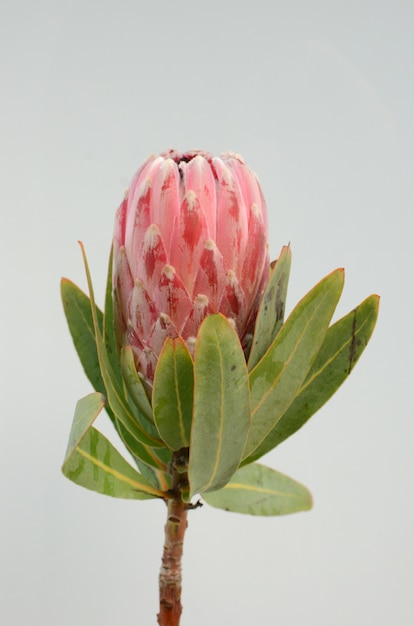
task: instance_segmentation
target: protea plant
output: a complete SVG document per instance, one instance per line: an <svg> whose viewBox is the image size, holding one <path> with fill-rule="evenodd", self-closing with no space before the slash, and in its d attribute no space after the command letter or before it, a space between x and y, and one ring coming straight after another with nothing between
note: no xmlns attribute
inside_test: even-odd
<svg viewBox="0 0 414 626"><path fill-rule="evenodd" d="M86 373L96 391L77 403L63 467L64 474L73 482L106 495L137 500L157 498L169 504L160 579L160 626L178 626L181 612L181 556L188 511L205 503L228 511L257 515L279 515L310 509L312 501L309 491L301 484L255 461L297 431L332 395L350 373L372 334L378 311L378 296L372 295L344 317L330 325L343 286L344 270L333 270L305 295L284 321L285 306L291 258L289 247L283 247L279 258L269 266L265 201L256 177L237 154L227 153L218 158L201 151L179 153L171 151L149 158L137 172L116 215L104 311L97 308L83 245L89 297L67 279L62 280L62 299L71 334ZM137 466L133 468L92 424L103 407Z"/></svg>

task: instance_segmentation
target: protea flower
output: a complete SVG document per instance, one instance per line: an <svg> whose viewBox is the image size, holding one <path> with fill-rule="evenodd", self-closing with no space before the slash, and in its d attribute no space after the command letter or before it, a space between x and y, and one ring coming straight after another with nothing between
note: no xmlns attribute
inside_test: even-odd
<svg viewBox="0 0 414 626"><path fill-rule="evenodd" d="M233 322L247 357L258 307L269 272L266 206L258 180L239 155L227 152L219 158L202 151L179 153L172 150L157 156L151 156L136 173L117 213L114 236L114 300L116 332L120 345L130 345L134 352L137 369L148 382L152 382L158 357L166 337L182 336L191 350L200 324L207 315L220 312Z"/></svg>

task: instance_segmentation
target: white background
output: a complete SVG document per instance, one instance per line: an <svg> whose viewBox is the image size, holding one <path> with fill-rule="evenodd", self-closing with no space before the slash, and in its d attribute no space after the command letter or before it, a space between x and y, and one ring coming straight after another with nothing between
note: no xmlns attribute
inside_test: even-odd
<svg viewBox="0 0 414 626"><path fill-rule="evenodd" d="M285 626L407 626L412 624L412 588L414 580L413 433L413 141L414 4L409 0L347 1L215 1L3 0L0 5L1 51L0 148L2 289L1 306L1 436L0 623L10 626L145 626L156 623L157 585L165 510L163 503L113 500L76 487L59 474L76 400L91 390L72 346L59 298L59 278L64 274L86 288L77 239L85 241L100 305L115 211L135 170L150 153L168 149L204 148L216 154L229 149L240 152L260 177L269 208L271 257L276 257L282 245L291 242L293 257L288 309L323 276L339 265L346 268L346 287L337 314L344 314L372 292L382 296L379 322L372 340L350 379L308 425L266 457L265 462L308 485L314 496L314 510L289 517L264 519L229 514L205 507L192 513L185 547L183 626L278 624Z"/></svg>

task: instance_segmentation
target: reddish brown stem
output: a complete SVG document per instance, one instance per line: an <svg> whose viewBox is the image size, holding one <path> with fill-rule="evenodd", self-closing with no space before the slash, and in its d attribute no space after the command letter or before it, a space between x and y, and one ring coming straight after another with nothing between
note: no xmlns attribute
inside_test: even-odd
<svg viewBox="0 0 414 626"><path fill-rule="evenodd" d="M180 482L186 475L178 471L173 460L172 469L172 498L168 500L168 506L167 521L165 527L165 540L159 579L160 597L160 611L158 615L159 626L179 626L182 609L181 600L182 578L182 569L181 565L183 550L183 544L187 523L188 505L182 500Z"/></svg>

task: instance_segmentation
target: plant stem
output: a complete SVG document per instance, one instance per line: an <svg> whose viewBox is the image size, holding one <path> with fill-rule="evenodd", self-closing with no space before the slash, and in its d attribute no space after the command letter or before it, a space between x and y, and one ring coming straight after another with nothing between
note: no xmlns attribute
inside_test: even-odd
<svg viewBox="0 0 414 626"><path fill-rule="evenodd" d="M181 600L182 578L182 568L181 563L183 551L183 544L187 523L188 504L182 500L182 488L188 485L187 474L183 469L186 465L186 461L188 457L188 450L175 452L171 466L172 486L171 493L173 497L168 500L168 505L167 521L165 527L165 540L159 579L160 599L160 611L158 615L159 626L179 626L182 609Z"/></svg>

